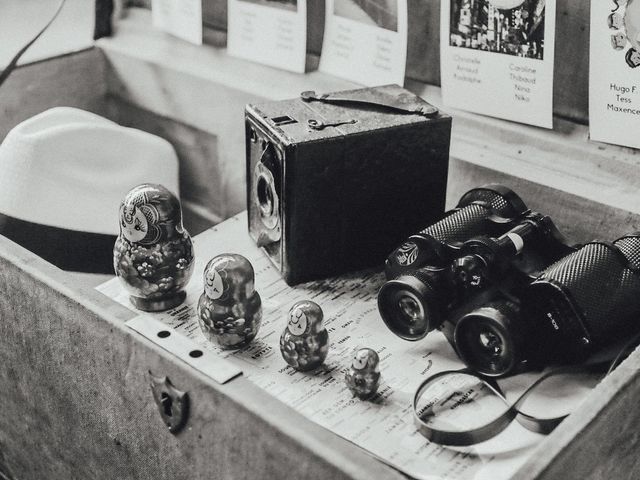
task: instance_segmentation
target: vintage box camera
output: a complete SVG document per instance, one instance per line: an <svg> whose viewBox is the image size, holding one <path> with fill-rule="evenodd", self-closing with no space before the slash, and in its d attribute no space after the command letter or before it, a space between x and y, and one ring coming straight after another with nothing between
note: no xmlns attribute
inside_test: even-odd
<svg viewBox="0 0 640 480"><path fill-rule="evenodd" d="M264 249L289 285L375 265L382 265L389 252L406 236L430 223L443 214L447 181L451 118L415 95L396 85L388 85L321 95L304 91L300 98L247 106L245 113L246 137L248 222L250 235Z"/></svg>

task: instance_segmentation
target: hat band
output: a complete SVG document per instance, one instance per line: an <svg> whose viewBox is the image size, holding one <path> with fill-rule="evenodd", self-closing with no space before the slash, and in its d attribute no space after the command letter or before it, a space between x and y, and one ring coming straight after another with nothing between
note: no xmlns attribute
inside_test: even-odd
<svg viewBox="0 0 640 480"><path fill-rule="evenodd" d="M49 226L29 222L6 215L0 214L0 234L19 244L49 262L64 270L92 273L113 273L113 248L117 237L112 235L84 232Z"/></svg>

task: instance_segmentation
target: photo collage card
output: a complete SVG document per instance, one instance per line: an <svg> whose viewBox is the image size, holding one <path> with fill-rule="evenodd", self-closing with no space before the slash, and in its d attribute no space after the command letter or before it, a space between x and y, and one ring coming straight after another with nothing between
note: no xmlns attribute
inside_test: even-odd
<svg viewBox="0 0 640 480"><path fill-rule="evenodd" d="M496 117L548 128L553 128L553 78L555 31L555 0L443 0L441 11L441 79L444 104L452 107Z"/></svg>
<svg viewBox="0 0 640 480"><path fill-rule="evenodd" d="M640 0L592 0L591 5L590 65L590 95L589 110L591 139L604 142L640 148L640 67Z"/></svg>

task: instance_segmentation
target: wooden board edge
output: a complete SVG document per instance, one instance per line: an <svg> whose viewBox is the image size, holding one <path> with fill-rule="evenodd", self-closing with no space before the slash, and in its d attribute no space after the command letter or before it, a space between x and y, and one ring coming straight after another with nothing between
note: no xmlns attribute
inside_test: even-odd
<svg viewBox="0 0 640 480"><path fill-rule="evenodd" d="M636 478L640 471L640 464L635 453L629 456L629 451L633 452L637 449L638 427L640 420L640 412L637 408L637 399L640 392L640 350L636 349L621 365L608 376L585 398L580 407L567 418L536 450L514 477L519 479L592 478Z"/></svg>
<svg viewBox="0 0 640 480"><path fill-rule="evenodd" d="M77 279L0 235L0 257L40 283L44 287L58 292L76 305L123 332L142 348L152 350L159 359L157 363L172 364L183 376L192 378L195 382L204 385L206 390L218 392L241 407L259 423L273 430L277 435L305 449L322 462L343 473L344 477L356 480L375 478L401 479L406 478L393 469L376 460L364 450L318 425L271 396L244 377L240 376L224 385L220 385L187 364L177 360L171 354L141 335L128 329L124 322L136 314L93 289L78 283Z"/></svg>

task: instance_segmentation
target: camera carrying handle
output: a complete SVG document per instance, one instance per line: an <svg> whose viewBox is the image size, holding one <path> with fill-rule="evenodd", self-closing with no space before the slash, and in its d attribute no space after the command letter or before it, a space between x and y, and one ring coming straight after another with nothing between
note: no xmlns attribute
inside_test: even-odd
<svg viewBox="0 0 640 480"><path fill-rule="evenodd" d="M541 383L550 378L558 375L576 373L603 373L602 378L610 374L635 347L640 340L640 334L636 334L618 350L609 350L593 356L582 364L557 367L545 373L528 387L517 399L514 403L509 404L504 393L494 378L483 376L468 368L457 370L451 370L443 371L429 377L419 385L413 399L413 408L414 422L420 434L432 442L449 446L469 446L489 440L505 430L514 419L528 430L545 435L551 433L569 414L555 417L543 418L524 413L521 409L527 398ZM425 392L435 381L447 376L462 374L476 378L496 396L502 400L508 407L503 413L493 420L479 427L467 430L447 430L433 427L423 419L429 412L431 407L420 412L417 404ZM435 399L430 405L436 403Z"/></svg>
<svg viewBox="0 0 640 480"><path fill-rule="evenodd" d="M351 97L345 96L345 92L342 92L339 97L334 94L328 94L318 95L313 91L305 91L300 94L302 101L307 102L317 101L330 104L343 105L355 105L381 107L394 113L411 114L420 115L426 117L432 117L437 115L440 111L435 107L425 102L421 103L410 103L403 101L403 97L398 97L384 96L380 94L376 96L375 102L369 98L365 99L356 97Z"/></svg>

